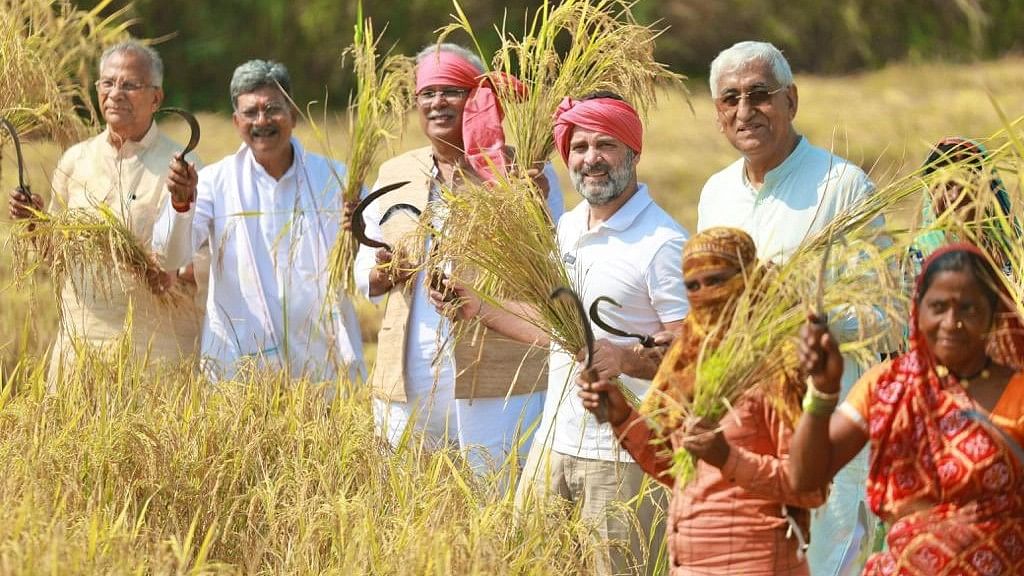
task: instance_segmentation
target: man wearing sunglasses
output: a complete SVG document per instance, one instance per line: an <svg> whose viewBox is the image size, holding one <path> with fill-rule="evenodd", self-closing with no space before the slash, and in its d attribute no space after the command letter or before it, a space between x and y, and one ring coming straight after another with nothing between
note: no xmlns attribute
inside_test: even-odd
<svg viewBox="0 0 1024 576"><path fill-rule="evenodd" d="M187 196L195 192L197 159L191 154L183 162L179 160L182 146L163 134L153 119L163 100L163 63L157 51L136 41L127 41L107 48L100 57L99 78L95 83L100 111L106 126L103 132L66 150L53 174L49 213L76 210L92 211L103 205L142 243L148 245L160 207L169 202L170 192ZM180 279L177 266L140 282L127 277L111 283L109 293L92 284L89 274L76 272L75 281L65 284L60 298L61 326L53 346L48 381L53 388L65 379L66 371L73 366L79 350L105 350L118 345L122 336L128 336L135 359L175 363L194 355L202 310L193 304L171 308L158 300L172 285L181 280L191 283L191 261L183 261ZM44 210L43 197L18 188L10 193L9 212L12 219L30 218Z"/></svg>
<svg viewBox="0 0 1024 576"><path fill-rule="evenodd" d="M804 239L824 229L836 215L872 194L875 186L858 166L811 143L792 126L798 107L798 93L789 64L781 52L770 43L743 41L721 52L711 64L710 85L720 130L742 157L709 179L702 190L698 208L698 230L724 225L743 229L754 239L759 255L777 262L785 261ZM867 461L865 452L837 476L828 502L814 517L808 563L814 576L831 576L836 573L856 522L858 502L863 499ZM858 330L854 316L839 316L829 319L841 340L856 338ZM858 376L858 370L848 370L843 383L844 395Z"/></svg>
<svg viewBox="0 0 1024 576"><path fill-rule="evenodd" d="M452 321L440 314L430 300L430 273L410 272L416 264L404 262L406 251L417 253L445 240L425 236L412 211L395 211L395 207L410 206L425 214L440 214L427 206L442 208L441 187L457 188L464 179L489 180L515 161L504 141L500 108L490 80L484 78L484 65L474 53L458 45L445 43L426 47L416 57L416 112L428 145L391 158L381 166L373 190L406 180L410 183L380 198L363 213L366 224L378 224L386 213L390 217L381 225L384 241L396 250L360 248L362 267L357 267L356 277L370 297L385 299L384 314L378 336L377 360L370 380L374 394L373 408L378 429L391 445L398 444L409 427L422 432L430 446L453 446L463 451L474 470L482 474L502 465L509 455L517 452L521 461L529 449L533 426L543 408L547 378L546 349L513 342L487 329L476 337L451 342ZM554 221L563 213L562 196L553 169L533 170L540 185L548 189L548 206Z"/></svg>
<svg viewBox="0 0 1024 576"><path fill-rule="evenodd" d="M328 257L340 229L340 189L345 177L345 165L307 151L292 134L299 116L290 93L290 75L282 63L252 59L235 68L230 84L233 123L243 143L236 152L200 171L196 200L186 205L169 204L158 223L153 245L172 263L188 258L192 252L208 244L212 253L211 279L201 347L205 371L212 379L231 379L248 369L281 371L292 378L328 383L325 393L330 398L336 378L358 380L365 377L359 324L351 301L343 295L329 293L327 278Z"/></svg>

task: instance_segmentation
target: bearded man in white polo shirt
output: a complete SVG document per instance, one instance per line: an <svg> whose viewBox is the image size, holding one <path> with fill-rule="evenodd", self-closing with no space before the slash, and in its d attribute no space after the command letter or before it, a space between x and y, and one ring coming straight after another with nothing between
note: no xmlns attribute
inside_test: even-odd
<svg viewBox="0 0 1024 576"><path fill-rule="evenodd" d="M798 93L790 67L782 53L768 42L741 42L721 52L711 64L710 85L716 108L719 129L743 157L708 179L701 193L698 209L698 230L727 225L745 230L754 239L759 256L783 263L804 240L825 228L837 215L869 196L875 188L865 173L854 164L806 141L792 126L798 108ZM817 576L831 576L836 573L856 522L858 502L863 499L867 461L865 451L838 474L828 502L814 517L809 557L811 572ZM856 339L858 330L854 315L834 314L829 321L841 340ZM843 377L843 395L859 376L859 370L848 370Z"/></svg>
<svg viewBox="0 0 1024 576"><path fill-rule="evenodd" d="M598 93L578 101L565 98L556 116L555 140L576 189L586 200L560 218L557 229L559 249L575 288L587 308L599 296L610 296L622 306L601 311L608 322L630 332L650 334L678 329L688 310L681 270L682 249L687 235L684 229L650 198L646 184L637 184L636 168L642 148L642 125L634 108L612 93ZM598 574L644 573L653 570L656 558L647 556L645 541L657 551L663 526L654 513L663 496L657 488L631 504L641 528L654 534L639 534L621 509L641 492L645 474L616 441L610 425L599 423L584 409L575 395L575 379L580 367L573 357L576 352L551 348L548 388L544 414L517 491L517 502L528 505L530 494L557 495L581 507L582 518L595 524L599 536L612 544L597 563ZM657 368L657 362L638 353L631 340L610 334L594 326L595 337L599 338L596 367L603 378L619 377L633 393L643 397Z"/></svg>

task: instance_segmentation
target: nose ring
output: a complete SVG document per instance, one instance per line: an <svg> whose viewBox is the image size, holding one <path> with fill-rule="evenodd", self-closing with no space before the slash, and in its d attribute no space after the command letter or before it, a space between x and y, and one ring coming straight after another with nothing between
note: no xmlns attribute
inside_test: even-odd
<svg viewBox="0 0 1024 576"><path fill-rule="evenodd" d="M961 321L957 321L956 324L956 328L958 329L962 329L963 327L963 322Z"/></svg>

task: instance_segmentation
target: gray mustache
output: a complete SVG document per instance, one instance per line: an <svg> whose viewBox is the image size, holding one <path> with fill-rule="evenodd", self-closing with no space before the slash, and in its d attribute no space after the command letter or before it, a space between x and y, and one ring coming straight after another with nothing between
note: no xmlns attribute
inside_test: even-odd
<svg viewBox="0 0 1024 576"><path fill-rule="evenodd" d="M255 127L251 128L250 133L252 137L261 137L272 136L276 135L279 131L276 127L272 126L267 126L265 127Z"/></svg>

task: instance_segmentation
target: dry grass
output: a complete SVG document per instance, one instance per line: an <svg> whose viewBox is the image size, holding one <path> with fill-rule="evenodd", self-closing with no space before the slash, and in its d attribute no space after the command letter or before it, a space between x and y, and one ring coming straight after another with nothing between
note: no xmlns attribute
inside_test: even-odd
<svg viewBox="0 0 1024 576"><path fill-rule="evenodd" d="M344 55L351 58L357 82L356 90L349 107L349 138L346 165L347 172L342 195L343 202L355 202L359 200L365 182L369 180L371 171L381 160L381 154L389 144L393 148L401 134L406 114L412 105L415 89L413 60L406 56L394 54L381 58L377 53L380 37L375 36L372 20L362 18L362 2L358 6L357 22L353 43ZM353 269L358 243L352 234L341 233L330 254L329 286L339 288L350 295L356 292Z"/></svg>

